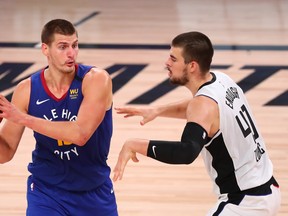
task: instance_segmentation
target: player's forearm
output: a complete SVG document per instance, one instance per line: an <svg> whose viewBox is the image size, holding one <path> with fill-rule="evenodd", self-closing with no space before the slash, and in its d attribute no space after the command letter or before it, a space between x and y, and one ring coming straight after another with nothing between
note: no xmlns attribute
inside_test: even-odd
<svg viewBox="0 0 288 216"><path fill-rule="evenodd" d="M61 140L67 142L73 143L77 145L82 146L86 144L91 135L84 128L80 127L76 121L60 121L58 122L50 121L28 115L27 114L20 124L21 124L39 133L57 140Z"/></svg>
<svg viewBox="0 0 288 216"><path fill-rule="evenodd" d="M0 136L0 163L2 164L10 161L13 157L15 153L15 150L13 150L2 136Z"/></svg>
<svg viewBox="0 0 288 216"><path fill-rule="evenodd" d="M188 99L173 103L172 103L165 105L161 105L155 108L157 112L159 117L166 117L175 118L186 119L186 112L188 104L190 100L191 99Z"/></svg>
<svg viewBox="0 0 288 216"><path fill-rule="evenodd" d="M141 154L145 156L147 156L147 151L149 143L149 140L143 139L139 139L133 138L135 139L130 139L125 142L124 147L125 148L126 148L133 152Z"/></svg>

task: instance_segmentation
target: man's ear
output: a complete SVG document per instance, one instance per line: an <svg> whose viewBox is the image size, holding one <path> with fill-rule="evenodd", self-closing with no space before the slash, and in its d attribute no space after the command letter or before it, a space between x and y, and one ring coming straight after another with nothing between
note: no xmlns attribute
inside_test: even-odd
<svg viewBox="0 0 288 216"><path fill-rule="evenodd" d="M46 56L48 56L48 50L49 48L47 44L43 43L42 42L41 47L42 53Z"/></svg>
<svg viewBox="0 0 288 216"><path fill-rule="evenodd" d="M199 70L199 64L195 61L192 60L188 65L191 71Z"/></svg>

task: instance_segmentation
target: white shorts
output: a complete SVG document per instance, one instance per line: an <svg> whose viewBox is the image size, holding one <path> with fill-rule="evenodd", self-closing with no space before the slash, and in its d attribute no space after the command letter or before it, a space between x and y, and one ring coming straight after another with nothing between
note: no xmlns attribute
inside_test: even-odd
<svg viewBox="0 0 288 216"><path fill-rule="evenodd" d="M251 195L239 194L231 196L232 195L224 195L220 197L216 205L210 210L207 216L253 216L257 215L266 216L275 216L280 208L281 202L281 195L279 187L272 185L270 186L272 193L265 195Z"/></svg>

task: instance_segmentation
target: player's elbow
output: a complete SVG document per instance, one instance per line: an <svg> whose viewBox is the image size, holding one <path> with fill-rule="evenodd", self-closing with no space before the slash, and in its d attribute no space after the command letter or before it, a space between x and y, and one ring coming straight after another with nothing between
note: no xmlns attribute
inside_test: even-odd
<svg viewBox="0 0 288 216"><path fill-rule="evenodd" d="M192 163L195 159L196 158L186 157L188 158L183 158L182 161L182 163L188 165Z"/></svg>
<svg viewBox="0 0 288 216"><path fill-rule="evenodd" d="M11 161L12 158L7 159L5 158L6 159L1 158L0 160L0 164L4 164L10 161Z"/></svg>
<svg viewBox="0 0 288 216"><path fill-rule="evenodd" d="M84 146L87 142L88 140L87 139L83 137L80 137L76 139L75 140L73 143L79 146Z"/></svg>
<svg viewBox="0 0 288 216"><path fill-rule="evenodd" d="M197 156L192 154L187 153L185 156L184 154L182 160L181 158L181 163L184 164L188 165L189 164L190 164L195 160Z"/></svg>
<svg viewBox="0 0 288 216"><path fill-rule="evenodd" d="M187 165L192 163L198 156L201 150L195 143L182 143L182 156L181 160L183 164L187 164Z"/></svg>
<svg viewBox="0 0 288 216"><path fill-rule="evenodd" d="M79 146L83 146L87 143L90 138L91 135L88 133L84 131L82 131L76 135L74 140L73 143Z"/></svg>
<svg viewBox="0 0 288 216"><path fill-rule="evenodd" d="M14 156L14 153L12 152L8 152L5 154L1 155L0 160L0 164L3 164L8 162L12 160Z"/></svg>

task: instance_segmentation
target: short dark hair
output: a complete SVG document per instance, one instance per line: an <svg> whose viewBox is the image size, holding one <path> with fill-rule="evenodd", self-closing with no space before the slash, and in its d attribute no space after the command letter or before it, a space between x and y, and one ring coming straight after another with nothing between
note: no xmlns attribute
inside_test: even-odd
<svg viewBox="0 0 288 216"><path fill-rule="evenodd" d="M54 19L45 24L45 25L42 30L41 37L41 41L46 44L49 45L53 42L54 38L54 34L57 33L63 35L73 35L75 32L78 37L78 35L77 31L72 23L66 20L62 19Z"/></svg>
<svg viewBox="0 0 288 216"><path fill-rule="evenodd" d="M200 32L192 31L194 32L189 32L183 33L175 37L172 41L172 46L177 47L183 48L183 52L182 55L186 64L192 61L196 61L199 65L202 72L206 72L210 70L210 68L214 51L212 44L209 38L204 34Z"/></svg>

